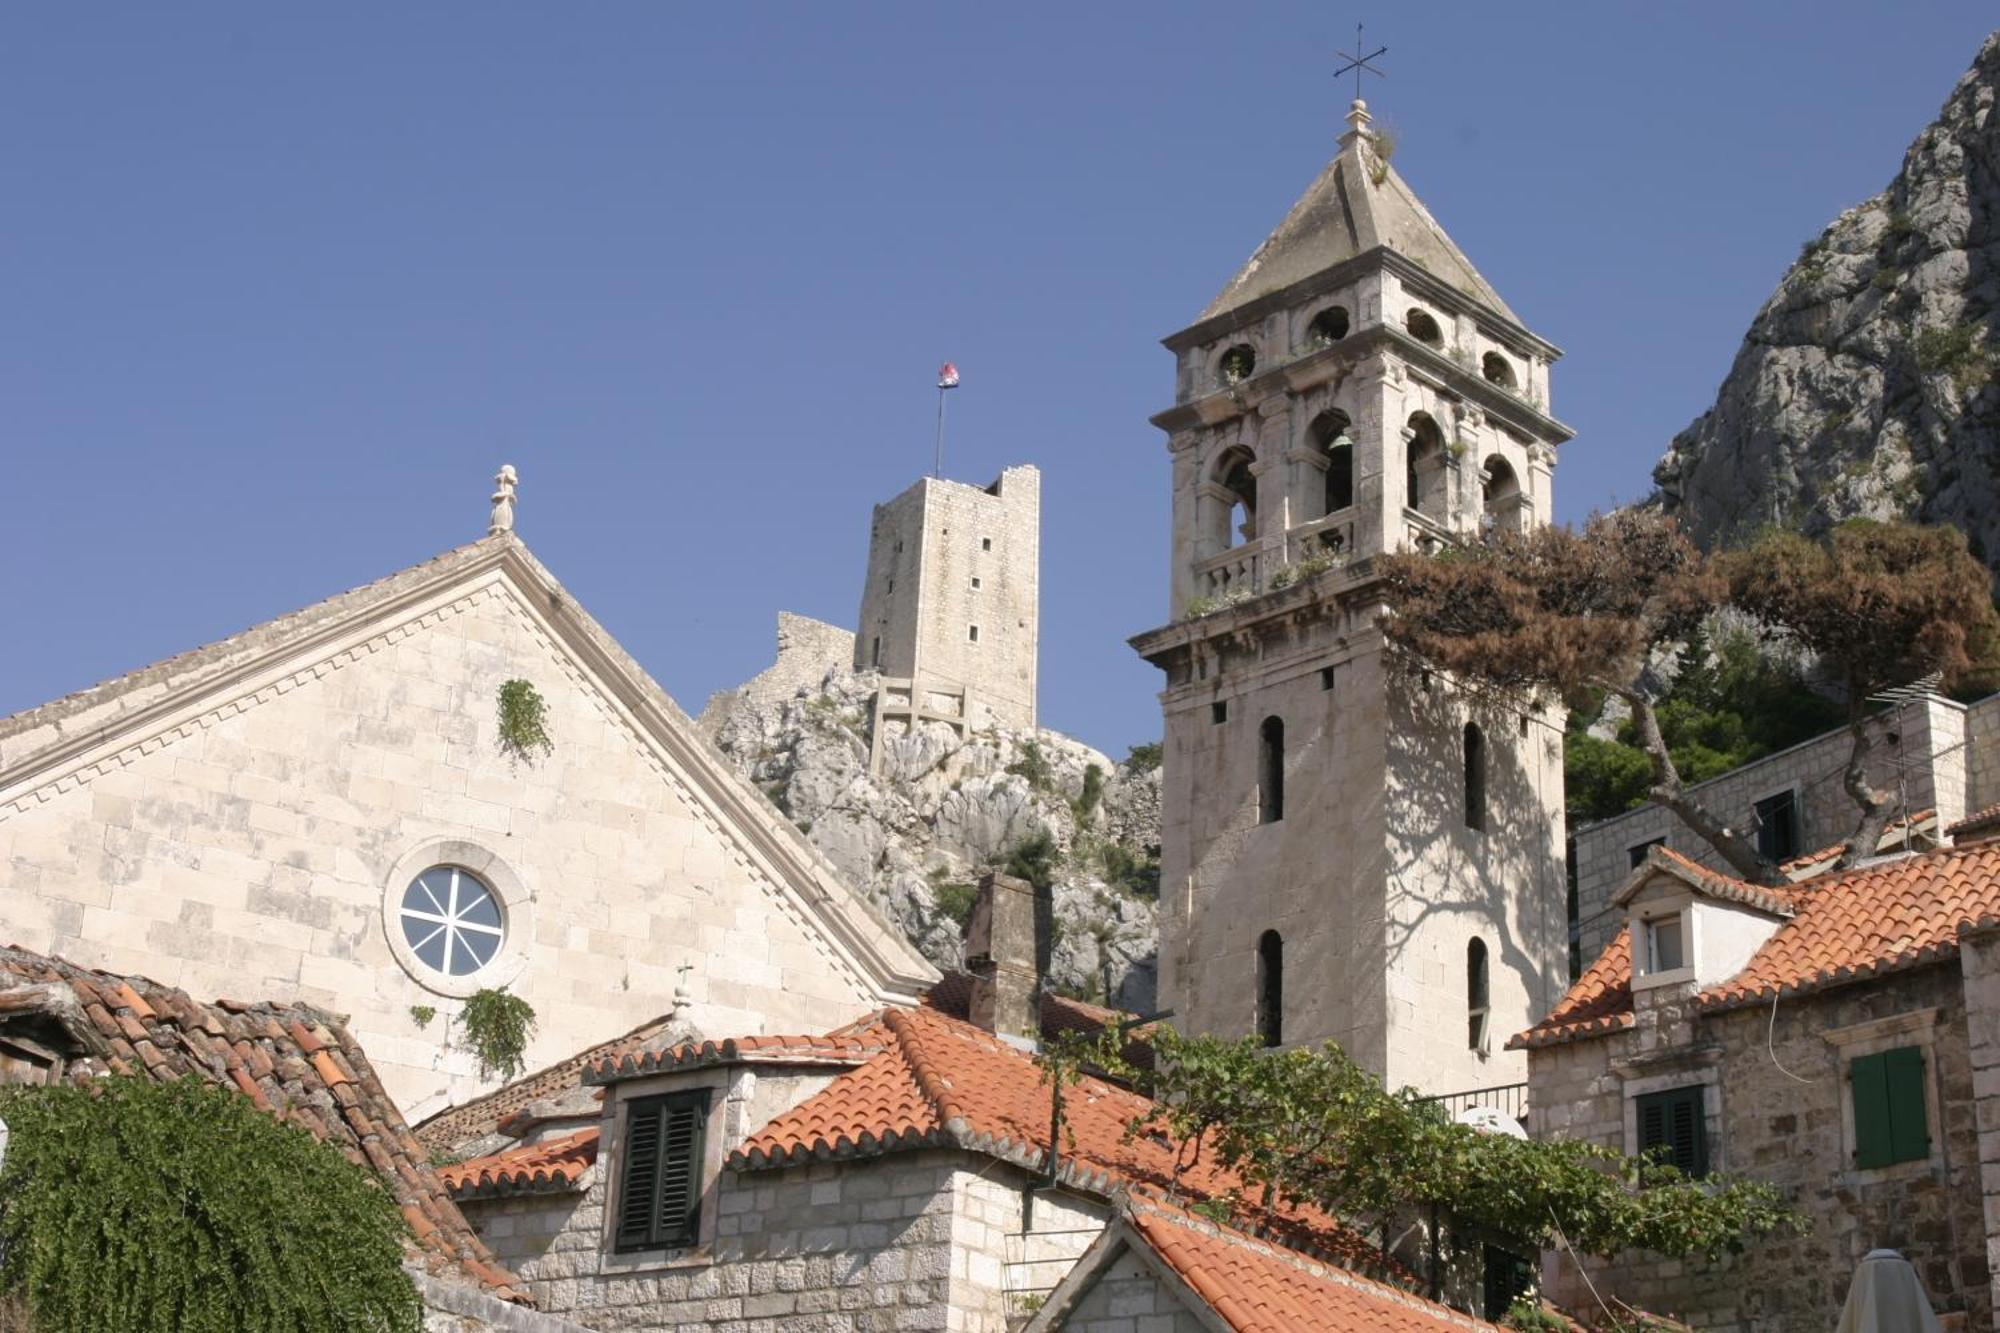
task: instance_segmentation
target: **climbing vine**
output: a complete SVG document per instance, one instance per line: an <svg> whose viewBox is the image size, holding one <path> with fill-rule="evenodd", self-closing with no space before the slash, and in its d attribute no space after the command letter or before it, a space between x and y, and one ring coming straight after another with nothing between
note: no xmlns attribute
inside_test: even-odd
<svg viewBox="0 0 2000 1333"><path fill-rule="evenodd" d="M482 988L467 999L458 1017L459 1027L467 1047L479 1058L483 1077L497 1072L507 1079L522 1073L527 1044L535 1026L536 1014L528 1002L502 988Z"/></svg>
<svg viewBox="0 0 2000 1333"><path fill-rule="evenodd" d="M284 1330L288 1333L415 1333L422 1325L422 1305L402 1266L405 1225L393 1197L370 1172L303 1130L282 1123L239 1094L190 1077L164 1084L115 1077L89 1086L21 1087L0 1092L0 1112L11 1133L0 1181L0 1292L27 1309L35 1333L235 1333L239 1330Z"/></svg>
<svg viewBox="0 0 2000 1333"><path fill-rule="evenodd" d="M547 706L543 697L531 682L517 678L503 682L498 694L498 724L500 749L512 758L532 763L535 758L552 752L553 743L548 731Z"/></svg>

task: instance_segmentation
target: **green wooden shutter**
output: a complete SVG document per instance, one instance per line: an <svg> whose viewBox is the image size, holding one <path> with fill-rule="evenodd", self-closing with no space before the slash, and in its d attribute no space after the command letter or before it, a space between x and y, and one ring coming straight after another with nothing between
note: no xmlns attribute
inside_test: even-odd
<svg viewBox="0 0 2000 1333"><path fill-rule="evenodd" d="M1897 1162L1925 1159L1930 1155L1930 1145L1924 1095L1924 1063L1921 1049L1912 1045L1884 1053L1891 1130L1890 1141L1891 1160Z"/></svg>
<svg viewBox="0 0 2000 1333"><path fill-rule="evenodd" d="M1637 1107L1640 1152L1644 1153L1657 1148L1665 1148L1664 1160L1692 1178L1705 1176L1708 1169L1705 1127L1703 1089L1699 1085L1640 1096Z"/></svg>
<svg viewBox="0 0 2000 1333"><path fill-rule="evenodd" d="M616 1245L619 1250L678 1247L694 1244L699 1238L699 1214L702 1191L703 1141L709 1094L705 1091L636 1100L628 1106L621 1166Z"/></svg>
<svg viewBox="0 0 2000 1333"><path fill-rule="evenodd" d="M644 1248L651 1243L655 1202L660 1171L661 1121L658 1101L648 1100L633 1103L627 1110L625 1140L622 1146L621 1184L616 1245L620 1249Z"/></svg>

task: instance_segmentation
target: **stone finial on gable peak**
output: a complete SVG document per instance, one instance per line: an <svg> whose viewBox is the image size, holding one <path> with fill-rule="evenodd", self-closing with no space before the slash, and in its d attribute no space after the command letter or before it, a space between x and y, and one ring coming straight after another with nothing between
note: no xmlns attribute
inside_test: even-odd
<svg viewBox="0 0 2000 1333"><path fill-rule="evenodd" d="M490 515L488 535L495 535L513 530L518 474L513 465L507 464L502 466L494 478L495 490L491 498L492 506Z"/></svg>

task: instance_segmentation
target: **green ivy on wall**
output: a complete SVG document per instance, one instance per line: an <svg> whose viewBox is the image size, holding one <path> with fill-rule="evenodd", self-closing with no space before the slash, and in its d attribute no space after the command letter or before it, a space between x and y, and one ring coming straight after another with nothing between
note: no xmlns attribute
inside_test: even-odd
<svg viewBox="0 0 2000 1333"><path fill-rule="evenodd" d="M0 1290L27 1309L36 1333L235 1333L242 1329L291 1333L414 1333L422 1327L422 1305L402 1265L406 1226L391 1192L369 1171L303 1130L281 1123L241 1095L189 1077L165 1084L114 1077L90 1086L18 1087L0 1092L0 1114L11 1130L0 1189Z"/></svg>
<svg viewBox="0 0 2000 1333"><path fill-rule="evenodd" d="M548 731L548 709L543 697L531 682L517 678L503 682L498 695L498 719L499 745L502 752L517 760L532 763L536 757L552 753L553 743Z"/></svg>
<svg viewBox="0 0 2000 1333"><path fill-rule="evenodd" d="M482 989L467 998L457 1019L466 1046L479 1058L483 1077L498 1072L505 1078L512 1078L523 1071L526 1046L535 1026L536 1016L532 1007L522 998L509 993L503 987Z"/></svg>

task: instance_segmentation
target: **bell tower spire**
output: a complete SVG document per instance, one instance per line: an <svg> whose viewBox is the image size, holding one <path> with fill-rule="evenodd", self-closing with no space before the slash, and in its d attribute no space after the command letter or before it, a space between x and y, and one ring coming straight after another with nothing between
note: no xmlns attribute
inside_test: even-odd
<svg viewBox="0 0 2000 1333"><path fill-rule="evenodd" d="M1526 1077L1505 1036L1537 1019L1561 991L1565 947L1560 714L1501 715L1415 664L1393 662L1376 624L1384 609L1373 557L1395 550L1443 550L1496 526L1522 528L1550 521L1554 451L1572 432L1547 411L1555 347L1525 327L1389 163L1364 101L1355 97L1334 159L1192 325L1164 340L1178 361L1175 405L1158 414L1174 472L1168 622L1131 642L1165 673L1161 997L1190 1029L1297 1044L1334 1040L1391 1083L1439 1093L1499 1085Z"/></svg>

